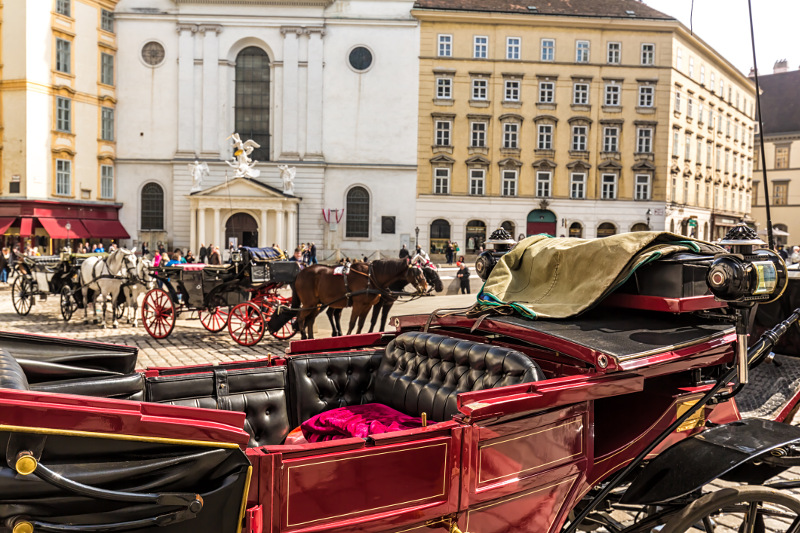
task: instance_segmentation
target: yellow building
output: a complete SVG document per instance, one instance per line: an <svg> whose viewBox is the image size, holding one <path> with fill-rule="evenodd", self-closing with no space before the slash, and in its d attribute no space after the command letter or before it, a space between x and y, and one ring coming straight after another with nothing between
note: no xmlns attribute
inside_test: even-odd
<svg viewBox="0 0 800 533"><path fill-rule="evenodd" d="M800 169L800 109L797 105L797 88L800 81L800 70L786 72L786 60L777 63L773 75L760 76L761 104L764 130L757 137L757 143L763 137L765 144L765 154L771 215L776 244L800 245ZM758 224L761 237L766 240L767 217L760 148L757 144L755 154L756 172L754 178L753 206L752 215Z"/></svg>
<svg viewBox="0 0 800 533"><path fill-rule="evenodd" d="M115 69L116 41L113 12L118 0L28 0L3 3L0 9L0 120L2 126L2 147L0 159L0 233L4 245L38 246L40 252L52 253L69 241L90 240L95 241L129 237L118 221L114 174L115 149Z"/></svg>
<svg viewBox="0 0 800 533"><path fill-rule="evenodd" d="M411 14L420 20L421 34L417 224L421 231L420 241L438 251L448 239L457 241L461 249L470 252L480 247L488 234L501 224L514 235L539 233L591 237L642 229L665 229L709 239L723 234L749 210L753 134L754 90L750 80L676 20L634 0L557 0L539 8L503 0L419 0Z"/></svg>

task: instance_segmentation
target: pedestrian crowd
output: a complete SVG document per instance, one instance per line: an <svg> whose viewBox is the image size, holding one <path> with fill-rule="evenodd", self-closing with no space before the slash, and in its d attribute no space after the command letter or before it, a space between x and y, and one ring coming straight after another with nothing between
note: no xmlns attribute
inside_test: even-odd
<svg viewBox="0 0 800 533"><path fill-rule="evenodd" d="M783 245L777 245L779 255L783 258L784 262L788 265L800 263L800 246L786 247Z"/></svg>

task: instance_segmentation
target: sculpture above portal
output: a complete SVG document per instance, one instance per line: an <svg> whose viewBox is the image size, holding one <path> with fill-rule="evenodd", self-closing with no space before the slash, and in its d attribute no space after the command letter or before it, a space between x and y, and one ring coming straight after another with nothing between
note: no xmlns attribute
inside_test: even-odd
<svg viewBox="0 0 800 533"><path fill-rule="evenodd" d="M293 182L295 178L296 172L296 167L290 167L287 165L280 165L278 167L283 184L283 190L284 194L294 195L294 191Z"/></svg>
<svg viewBox="0 0 800 533"><path fill-rule="evenodd" d="M241 177L256 178L260 175L260 171L253 169L258 161L251 160L249 155L257 148L261 146L252 139L242 142L238 133L235 133L228 137L233 139L234 149L234 161L225 161L229 166L235 169L234 177Z"/></svg>
<svg viewBox="0 0 800 533"><path fill-rule="evenodd" d="M201 163L196 159L195 162L187 165L193 182L191 192L201 191L202 187L202 182L204 177L210 174L209 168L206 162Z"/></svg>

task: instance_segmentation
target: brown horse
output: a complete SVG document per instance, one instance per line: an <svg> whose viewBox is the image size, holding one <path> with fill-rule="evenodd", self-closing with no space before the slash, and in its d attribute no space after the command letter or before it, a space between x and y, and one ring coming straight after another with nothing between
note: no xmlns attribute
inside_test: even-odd
<svg viewBox="0 0 800 533"><path fill-rule="evenodd" d="M334 274L334 268L322 265L314 265L305 269L298 274L294 284L295 293L302 309L299 313L297 322L303 339L313 338L313 323L324 307L342 309L352 305L353 309L350 320L348 334L352 333L357 319L359 321L357 333L361 332L368 313L372 306L378 302L382 294L386 294L390 285L397 281L404 280L414 285L419 292L427 291L427 284L419 269L411 267L406 259L376 260L370 263L358 262L351 264L347 276Z"/></svg>

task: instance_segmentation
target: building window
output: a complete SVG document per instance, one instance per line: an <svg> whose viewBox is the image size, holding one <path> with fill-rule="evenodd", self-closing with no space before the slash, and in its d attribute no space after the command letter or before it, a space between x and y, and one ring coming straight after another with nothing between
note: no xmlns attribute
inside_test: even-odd
<svg viewBox="0 0 800 533"><path fill-rule="evenodd" d="M435 126L435 140L436 146L451 146L451 121L436 121Z"/></svg>
<svg viewBox="0 0 800 533"><path fill-rule="evenodd" d="M601 181L601 199L616 199L616 192L617 174L603 174Z"/></svg>
<svg viewBox="0 0 800 533"><path fill-rule="evenodd" d="M587 105L589 102L589 84L585 83L575 83L573 87L573 104L580 105Z"/></svg>
<svg viewBox="0 0 800 533"><path fill-rule="evenodd" d="M588 128L585 126L572 126L572 135L571 150L576 151L587 151L587 132Z"/></svg>
<svg viewBox="0 0 800 533"><path fill-rule="evenodd" d="M687 99L687 117L689 118L693 118L693 111L694 103L693 98L689 97Z"/></svg>
<svg viewBox="0 0 800 533"><path fill-rule="evenodd" d="M555 39L541 39L541 61L554 61L555 47Z"/></svg>
<svg viewBox="0 0 800 533"><path fill-rule="evenodd" d="M502 174L502 196L517 196L517 171L509 170L505 170Z"/></svg>
<svg viewBox="0 0 800 533"><path fill-rule="evenodd" d="M56 97L56 130L63 132L71 132L71 100L63 97Z"/></svg>
<svg viewBox="0 0 800 533"><path fill-rule="evenodd" d="M71 16L71 0L56 0L56 13L63 15L68 17Z"/></svg>
<svg viewBox="0 0 800 533"><path fill-rule="evenodd" d="M440 34L438 37L438 57L452 57L452 46L453 36L451 35Z"/></svg>
<svg viewBox="0 0 800 533"><path fill-rule="evenodd" d="M141 193L141 229L146 231L149 230L163 230L164 226L163 222L164 216L164 192L160 185L153 183L149 183L144 186Z"/></svg>
<svg viewBox="0 0 800 533"><path fill-rule="evenodd" d="M621 86L613 84L609 84L605 86L605 93L604 104L607 106L620 106L620 96Z"/></svg>
<svg viewBox="0 0 800 533"><path fill-rule="evenodd" d="M485 184L485 169L470 169L469 173L470 179L470 195L483 195L485 190L484 184Z"/></svg>
<svg viewBox="0 0 800 533"><path fill-rule="evenodd" d="M674 131L673 134L673 143L672 156L677 157L679 156L680 152L680 136L678 131Z"/></svg>
<svg viewBox="0 0 800 533"><path fill-rule="evenodd" d="M703 141L699 136L696 140L696 163L699 165L703 164L702 163L702 151Z"/></svg>
<svg viewBox="0 0 800 533"><path fill-rule="evenodd" d="M552 144L553 126L548 124L540 124L538 127L538 132L537 149L542 150L552 150Z"/></svg>
<svg viewBox="0 0 800 533"><path fill-rule="evenodd" d="M655 45L651 43L643 43L641 46L641 65L654 65Z"/></svg>
<svg viewBox="0 0 800 533"><path fill-rule="evenodd" d="M237 55L235 69L235 131L239 133L242 139L253 139L259 146L250 156L253 160L268 161L270 152L270 90L271 70L268 56L265 51L257 47L247 47Z"/></svg>
<svg viewBox="0 0 800 533"><path fill-rule="evenodd" d="M570 199L585 199L586 174L582 173L572 173L570 180Z"/></svg>
<svg viewBox="0 0 800 533"><path fill-rule="evenodd" d="M693 56L689 56L688 61L688 71L689 77L693 78L694 74L694 60Z"/></svg>
<svg viewBox="0 0 800 533"><path fill-rule="evenodd" d="M775 169L784 169L789 168L789 146L780 146L775 148Z"/></svg>
<svg viewBox="0 0 800 533"><path fill-rule="evenodd" d="M105 141L114 141L114 108L101 107L101 139Z"/></svg>
<svg viewBox="0 0 800 533"><path fill-rule="evenodd" d="M576 42L576 63L589 63L590 42L584 40L580 40Z"/></svg>
<svg viewBox="0 0 800 533"><path fill-rule="evenodd" d="M698 111L697 113L698 117L698 121L701 125L703 123L705 111L704 104L702 100L701 99L698 103Z"/></svg>
<svg viewBox="0 0 800 533"><path fill-rule="evenodd" d="M722 113L720 110L719 116L717 122L717 131L718 133L722 133L723 129L723 124L724 118Z"/></svg>
<svg viewBox="0 0 800 533"><path fill-rule="evenodd" d="M487 122L471 122L471 147L483 148L486 147Z"/></svg>
<svg viewBox="0 0 800 533"><path fill-rule="evenodd" d="M699 80L700 84L704 84L705 82L705 67L702 63L700 66L700 78Z"/></svg>
<svg viewBox="0 0 800 533"><path fill-rule="evenodd" d="M724 79L720 79L719 86L719 97L722 99L724 99L724 91L725 83Z"/></svg>
<svg viewBox="0 0 800 533"><path fill-rule="evenodd" d="M60 38L56 38L56 71L69 74L71 71L71 42Z"/></svg>
<svg viewBox="0 0 800 533"><path fill-rule="evenodd" d="M472 79L472 100L487 100L488 88L488 80L482 78Z"/></svg>
<svg viewBox="0 0 800 533"><path fill-rule="evenodd" d="M56 194L58 195L67 196L71 194L71 161L68 160L56 159Z"/></svg>
<svg viewBox="0 0 800 533"><path fill-rule="evenodd" d="M449 194L450 170L449 168L434 168L434 194Z"/></svg>
<svg viewBox="0 0 800 533"><path fill-rule="evenodd" d="M638 105L641 107L646 107L648 108L653 107L654 97L654 87L649 85L640 85L638 93Z"/></svg>
<svg viewBox="0 0 800 533"><path fill-rule="evenodd" d="M607 45L607 63L612 64L619 64L621 61L621 43L617 42L609 42Z"/></svg>
<svg viewBox="0 0 800 533"><path fill-rule="evenodd" d="M520 80L505 80L505 101L514 102L518 102L520 99Z"/></svg>
<svg viewBox="0 0 800 533"><path fill-rule="evenodd" d="M114 85L114 56L106 53L101 53L101 83L112 86Z"/></svg>
<svg viewBox="0 0 800 533"><path fill-rule="evenodd" d="M346 238L369 238L370 195L365 188L358 186L348 190L346 201L346 225L345 234Z"/></svg>
<svg viewBox="0 0 800 533"><path fill-rule="evenodd" d="M106 199L111 199L114 195L114 167L109 165L101 165L101 198Z"/></svg>
<svg viewBox="0 0 800 533"><path fill-rule="evenodd" d="M674 111L680 113L681 111L681 91L676 89L675 93L674 106L675 107Z"/></svg>
<svg viewBox="0 0 800 533"><path fill-rule="evenodd" d="M165 50L162 44L156 41L150 41L143 46L141 52L141 57L145 64L152 67L156 67L162 64L165 58Z"/></svg>
<svg viewBox="0 0 800 533"><path fill-rule="evenodd" d="M722 156L721 147L717 145L715 153L716 161L715 169L718 171L722 170L721 169L722 161Z"/></svg>
<svg viewBox="0 0 800 533"><path fill-rule="evenodd" d="M488 37L484 36L474 36L474 58L486 59L488 56Z"/></svg>
<svg viewBox="0 0 800 533"><path fill-rule="evenodd" d="M711 71L713 72L710 72L710 90L713 92L715 88L715 72Z"/></svg>
<svg viewBox="0 0 800 533"><path fill-rule="evenodd" d="M554 82L543 81L539 83L539 103L554 103Z"/></svg>
<svg viewBox="0 0 800 533"><path fill-rule="evenodd" d="M713 131L714 127L714 112L712 108L711 107L708 111L708 128Z"/></svg>
<svg viewBox="0 0 800 533"><path fill-rule="evenodd" d="M653 129L649 127L637 127L637 153L652 153L653 142Z"/></svg>
<svg viewBox="0 0 800 533"><path fill-rule="evenodd" d="M684 148L684 159L687 161L691 159L692 136L691 133L685 133Z"/></svg>
<svg viewBox="0 0 800 533"><path fill-rule="evenodd" d="M650 175L646 174L637 174L635 177L635 194L634 196L635 200L650 200L651 179Z"/></svg>
<svg viewBox="0 0 800 533"><path fill-rule="evenodd" d="M437 98L442 99L452 99L452 78L437 78Z"/></svg>
<svg viewBox="0 0 800 533"><path fill-rule="evenodd" d="M680 70L682 66L682 49L679 45L676 49L675 64L675 69Z"/></svg>
<svg viewBox="0 0 800 533"><path fill-rule="evenodd" d="M101 9L101 29L110 33L114 33L114 20L113 13L110 11L105 9Z"/></svg>
<svg viewBox="0 0 800 533"><path fill-rule="evenodd" d="M518 142L519 130L519 124L515 123L505 123L503 126L503 147L507 149L517 149L519 146Z"/></svg>
<svg viewBox="0 0 800 533"><path fill-rule="evenodd" d="M618 127L604 127L603 144L603 152L618 152L618 139L619 131Z"/></svg>
<svg viewBox="0 0 800 533"><path fill-rule="evenodd" d="M520 37L507 37L507 46L506 59L512 60L516 60L520 59L521 41Z"/></svg>
<svg viewBox="0 0 800 533"><path fill-rule="evenodd" d="M552 173L548 171L540 171L536 173L536 197L547 198L551 196L551 183Z"/></svg>

